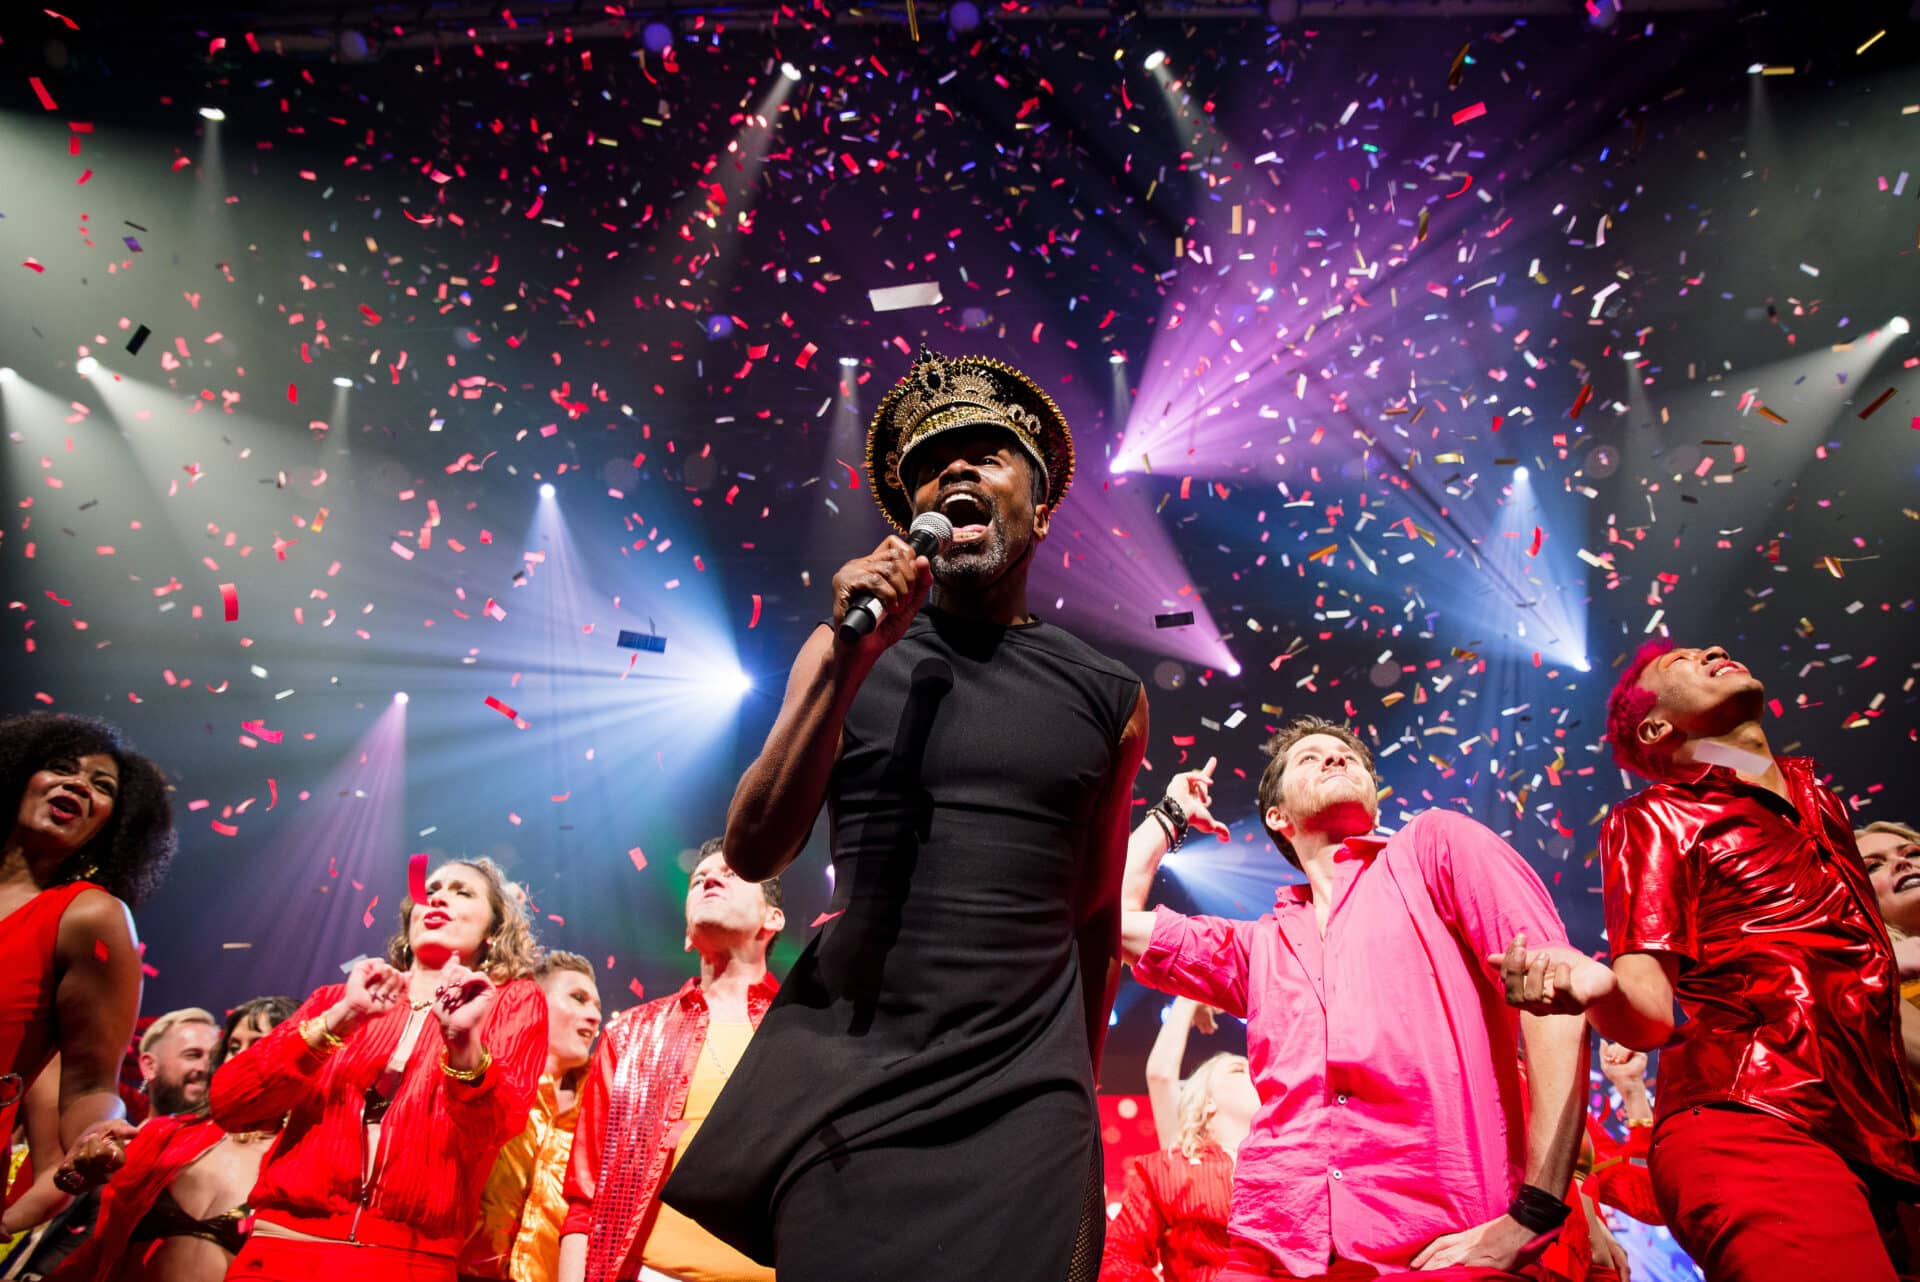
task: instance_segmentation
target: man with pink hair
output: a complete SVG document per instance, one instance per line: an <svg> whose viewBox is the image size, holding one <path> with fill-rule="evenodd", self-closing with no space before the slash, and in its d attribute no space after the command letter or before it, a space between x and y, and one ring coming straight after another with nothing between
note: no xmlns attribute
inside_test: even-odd
<svg viewBox="0 0 1920 1282"><path fill-rule="evenodd" d="M1763 684L1722 647L1692 648L1657 640L1642 647L1626 666L1609 700L1608 731L1619 765L1654 782L1613 809L1601 830L1601 853L1612 968L1564 947L1529 948L1520 936L1501 960L1510 1003L1530 1011L1581 1011L1608 1038L1642 1050L1665 1046L1650 1163L1655 1195L1675 1237L1714 1282L1769 1282L1821 1278L1892 1282L1920 1271L1920 1236L1914 1232L1920 1189L1901 1054L1896 963L1842 800L1820 782L1811 758L1773 756L1762 722ZM1689 1019L1676 1036L1675 997Z"/></svg>

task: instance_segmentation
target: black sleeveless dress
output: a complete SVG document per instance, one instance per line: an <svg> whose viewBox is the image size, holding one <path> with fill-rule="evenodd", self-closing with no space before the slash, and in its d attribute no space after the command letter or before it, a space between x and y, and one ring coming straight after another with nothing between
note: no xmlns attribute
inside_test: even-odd
<svg viewBox="0 0 1920 1282"><path fill-rule="evenodd" d="M1098 1126L1072 913L1079 881L1090 869L1092 822L1142 685L1128 669L1051 624L985 625L926 608L877 663L851 706L829 795L837 910L797 961L749 1048L663 1191L663 1200L792 1282L1058 1282L1098 1267L1102 1215Z"/></svg>

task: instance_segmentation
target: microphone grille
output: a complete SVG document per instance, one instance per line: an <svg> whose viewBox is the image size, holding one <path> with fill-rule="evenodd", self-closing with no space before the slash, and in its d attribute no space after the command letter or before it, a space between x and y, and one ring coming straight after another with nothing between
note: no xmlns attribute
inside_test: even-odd
<svg viewBox="0 0 1920 1282"><path fill-rule="evenodd" d="M954 528L950 519L937 511L928 511L915 518L910 528L909 535L916 533L930 534L942 543L950 541L954 534Z"/></svg>

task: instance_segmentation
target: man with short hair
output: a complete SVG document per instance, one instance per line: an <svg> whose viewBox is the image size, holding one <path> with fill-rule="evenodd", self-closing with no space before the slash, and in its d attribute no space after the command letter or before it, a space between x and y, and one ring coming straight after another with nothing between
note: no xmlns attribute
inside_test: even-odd
<svg viewBox="0 0 1920 1282"><path fill-rule="evenodd" d="M196 1111L206 1105L215 1050L220 1038L220 1025L208 1011L200 1008L183 1008L160 1015L143 1033L139 1045L139 1069L151 1104L153 1116L162 1117Z"/></svg>
<svg viewBox="0 0 1920 1282"><path fill-rule="evenodd" d="M1774 757L1763 726L1764 685L1722 647L1679 647L1664 639L1647 643L1628 661L1609 699L1607 731L1619 765L1652 781L1606 816L1600 842L1611 967L1582 954L1518 939L1504 960L1510 1001L1523 1009L1581 1012L1607 1038L1644 1051L1665 1046L1649 1161L1655 1195L1672 1233L1713 1282L1782 1282L1816 1277L1883 1282L1920 1270L1920 1244L1912 1228L1920 1192L1899 1021L1897 968L1844 802L1820 781L1810 757ZM1690 1018L1675 1045L1675 997Z"/></svg>
<svg viewBox="0 0 1920 1282"><path fill-rule="evenodd" d="M601 1002L591 962L577 953L555 950L545 952L533 975L547 998L549 1047L546 1067L525 1130L502 1148L482 1192L480 1225L462 1252L458 1270L462 1278L509 1279L513 1282L552 1282L558 1275L559 1238L567 1210L565 1182L579 1111L580 1088L601 1020Z"/></svg>
<svg viewBox="0 0 1920 1282"><path fill-rule="evenodd" d="M613 1017L593 1054L580 1095L580 1115L565 1180L566 1211L559 1241L560 1282L679 1282L772 1282L773 1275L659 1200L659 1190L673 1164L694 1138L780 987L765 961L785 922L779 881L746 882L729 867L717 838L702 844L685 899L685 948L699 955L699 973L676 992Z"/></svg>
<svg viewBox="0 0 1920 1282"><path fill-rule="evenodd" d="M1274 735L1258 793L1264 825L1278 850L1306 874L1306 884L1280 888L1273 912L1253 922L1140 910L1161 857L1184 838L1192 805L1160 803L1133 835L1124 893L1124 955L1142 984L1220 1008L1247 1021L1249 1060L1262 1105L1237 1156L1229 1233L1234 1249L1220 1280L1357 1278L1404 1270L1449 1270L1453 1278L1508 1279L1538 1237L1559 1227L1583 1125L1584 1028L1567 1016L1523 1016L1519 1023L1529 1071L1522 1087L1512 1024L1486 956L1523 931L1538 939L1565 941L1564 929L1539 877L1503 840L1471 818L1441 809L1425 811L1392 836L1375 835L1379 796L1368 746L1346 725L1301 717ZM1195 783L1193 801L1208 803L1207 787Z"/></svg>

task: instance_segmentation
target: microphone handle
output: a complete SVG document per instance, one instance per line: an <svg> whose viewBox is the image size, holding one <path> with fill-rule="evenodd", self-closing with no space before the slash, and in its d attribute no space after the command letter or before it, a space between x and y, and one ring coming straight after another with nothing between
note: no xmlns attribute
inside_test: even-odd
<svg viewBox="0 0 1920 1282"><path fill-rule="evenodd" d="M848 610L839 627L839 636L842 641L851 644L872 632L886 614L886 606L873 594L864 591L854 594ZM909 532L908 543L916 555L931 557L938 549L941 539L929 531L916 529Z"/></svg>

